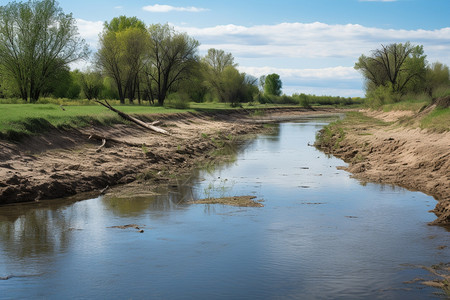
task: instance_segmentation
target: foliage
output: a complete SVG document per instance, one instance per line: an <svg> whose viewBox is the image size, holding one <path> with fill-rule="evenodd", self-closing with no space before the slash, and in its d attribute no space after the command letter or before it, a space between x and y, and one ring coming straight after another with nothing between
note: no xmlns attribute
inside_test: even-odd
<svg viewBox="0 0 450 300"><path fill-rule="evenodd" d="M98 99L101 91L103 87L103 80L100 72L91 71L87 71L87 72L81 74L81 84L84 95L88 100L97 99Z"/></svg>
<svg viewBox="0 0 450 300"><path fill-rule="evenodd" d="M149 57L145 66L145 74L148 88L152 97L156 97L159 105L163 105L167 95L175 86L180 81L187 79L193 66L198 63L197 52L199 44L200 43L185 33L177 33L174 28L167 25L155 24L150 26L149 31L150 41L150 45L148 53Z"/></svg>
<svg viewBox="0 0 450 300"><path fill-rule="evenodd" d="M22 99L36 102L43 91L48 87L53 75L69 64L83 58L87 58L88 50L84 41L78 37L76 22L71 14L64 14L62 10L54 0L30 1L23 3L11 2L5 6L0 7L0 61L2 72L11 78L11 83Z"/></svg>
<svg viewBox="0 0 450 300"><path fill-rule="evenodd" d="M385 46L381 44L381 49L373 50L371 56L360 55L358 62L355 65L355 69L360 71L365 78L368 92L375 90L381 86L388 87L395 94L403 94L409 91L416 91L419 87L420 83L424 80L426 69L426 56L423 51L423 46L413 46L408 42L404 44L396 43Z"/></svg>
<svg viewBox="0 0 450 300"><path fill-rule="evenodd" d="M186 109L190 108L190 99L188 95L183 93L173 93L169 95L164 103L164 107L168 108L179 109Z"/></svg>
<svg viewBox="0 0 450 300"><path fill-rule="evenodd" d="M270 74L265 77L264 88L264 93L269 96L280 96L281 94L282 82L279 75L274 73Z"/></svg>
<svg viewBox="0 0 450 300"><path fill-rule="evenodd" d="M112 19L111 22L105 22L103 32L100 37L100 48L96 55L96 59L98 67L114 80L121 103L125 103L126 96L132 102L135 98L136 92L140 95L140 79L144 66L144 61L147 55L147 50L149 42L148 33L145 29L144 23L136 18L129 18L123 16Z"/></svg>
<svg viewBox="0 0 450 300"><path fill-rule="evenodd" d="M426 90L429 95L433 97L438 97L442 95L436 95L436 92L443 89L448 89L450 86L450 76L449 67L439 62L436 62L427 67L426 74Z"/></svg>

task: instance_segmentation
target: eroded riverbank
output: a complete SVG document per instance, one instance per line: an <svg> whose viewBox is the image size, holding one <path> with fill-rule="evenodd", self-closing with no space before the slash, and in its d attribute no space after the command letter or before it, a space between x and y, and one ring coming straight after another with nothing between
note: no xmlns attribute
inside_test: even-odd
<svg viewBox="0 0 450 300"><path fill-rule="evenodd" d="M160 126L170 132L170 137L143 130L133 125L117 125L109 127L93 127L76 130L63 131L55 129L47 134L28 138L17 145L0 140L0 204L16 203L58 198L89 192L94 196L99 194L106 188L116 185L129 183L139 179L152 180L156 182L166 181L192 169L197 164L215 159L210 153L229 144L237 143L246 136L267 130L261 124L269 121L280 115L318 115L338 112L333 109L308 110L302 109L273 109L265 111L263 116L247 111L228 111L219 113L156 115L151 117L162 122ZM106 138L106 145L100 149L102 141L89 139L92 134Z"/></svg>
<svg viewBox="0 0 450 300"><path fill-rule="evenodd" d="M439 217L430 224L439 225L450 225L450 132L437 133L399 125L398 120L405 115L397 112L387 113L364 111L365 115L381 121L354 118L353 120L345 121L331 128L330 138L317 144L319 148L342 159L350 165L344 169L352 173L355 178L365 181L397 185L411 190L418 191L434 196L438 203L433 211Z"/></svg>

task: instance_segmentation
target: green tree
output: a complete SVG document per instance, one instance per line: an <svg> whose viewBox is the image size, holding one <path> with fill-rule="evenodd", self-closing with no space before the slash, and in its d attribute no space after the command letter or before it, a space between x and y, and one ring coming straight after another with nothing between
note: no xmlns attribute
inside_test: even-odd
<svg viewBox="0 0 450 300"><path fill-rule="evenodd" d="M30 1L23 3L12 2L0 8L0 63L5 74L11 78L22 99L32 102L37 101L42 92L48 85L52 75L71 63L88 56L88 49L86 43L78 37L76 22L70 13L65 15L55 0Z"/></svg>
<svg viewBox="0 0 450 300"><path fill-rule="evenodd" d="M450 74L449 67L439 62L436 62L427 67L426 74L426 90L432 98L433 94L437 89L442 87L447 88L450 86Z"/></svg>
<svg viewBox="0 0 450 300"><path fill-rule="evenodd" d="M373 51L371 56L360 55L358 62L355 65L355 69L360 71L366 80L366 88L368 91L377 89L380 86L389 87L393 93L403 94L409 91L412 91L418 88L417 83L423 82L426 68L426 56L423 51L423 46L413 46L408 42L404 44L396 43L385 46L381 44L381 49L377 49Z"/></svg>
<svg viewBox="0 0 450 300"><path fill-rule="evenodd" d="M264 91L266 95L279 96L281 95L282 83L282 82L279 75L275 73L271 74L270 74L265 77Z"/></svg>
<svg viewBox="0 0 450 300"><path fill-rule="evenodd" d="M89 70L85 72L80 74L82 90L85 96L88 100L97 99L98 99L101 91L102 91L103 87L103 80L102 76L100 72Z"/></svg>
<svg viewBox="0 0 450 300"><path fill-rule="evenodd" d="M163 25L159 24L149 26L150 44L148 51L148 59L145 69L147 88L152 100L156 97L159 105L163 105L166 97L178 83L189 78L189 74L193 71L194 66L198 63L197 50L200 43L186 34L177 32L167 24Z"/></svg>
<svg viewBox="0 0 450 300"><path fill-rule="evenodd" d="M208 52L204 58L203 57L203 62L207 64L215 73L219 74L223 72L225 68L229 66L236 67L238 66L234 62L234 58L232 54L231 53L227 53L223 50L213 49L215 48L209 48Z"/></svg>
<svg viewBox="0 0 450 300"><path fill-rule="evenodd" d="M144 61L147 56L146 50L149 42L148 34L145 28L145 24L135 17L129 18L121 16L112 19L109 23L105 22L103 31L100 37L100 48L96 55L97 64L102 71L114 80L121 103L125 103L126 96L131 102L136 98L136 92L140 100L140 78L144 65Z"/></svg>

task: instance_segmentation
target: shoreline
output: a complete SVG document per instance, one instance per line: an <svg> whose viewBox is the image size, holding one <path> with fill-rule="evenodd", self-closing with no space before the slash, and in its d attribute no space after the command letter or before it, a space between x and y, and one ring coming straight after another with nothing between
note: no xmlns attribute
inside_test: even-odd
<svg viewBox="0 0 450 300"><path fill-rule="evenodd" d="M252 115L251 111L239 110L210 113L191 113L151 115L145 117L161 121L161 127L170 132L170 136L147 131L131 124L64 130L55 129L45 134L28 137L19 143L15 144L0 140L0 205L56 199L87 193L98 196L111 187L131 183L138 180L150 181L155 184L166 182L175 177L187 173L200 163L219 158L210 156L214 150L219 150L227 144L235 144L249 136L267 131L263 124L277 121L284 116L294 116L298 117L343 112L338 109L323 109L311 110L300 108L281 108L277 109L266 109L263 116ZM103 137L107 143L101 148ZM94 135L98 139L88 139Z"/></svg>
<svg viewBox="0 0 450 300"><path fill-rule="evenodd" d="M416 128L404 127L398 122L405 114L394 112L384 112L362 111L365 116L373 118L380 122L345 121L332 129L332 138L323 143L317 141L316 145L319 149L344 160L349 165L343 169L351 173L353 177L362 181L396 185L414 191L419 191L434 197L438 201L435 208L431 211L438 217L430 225L450 226L450 132L436 133Z"/></svg>

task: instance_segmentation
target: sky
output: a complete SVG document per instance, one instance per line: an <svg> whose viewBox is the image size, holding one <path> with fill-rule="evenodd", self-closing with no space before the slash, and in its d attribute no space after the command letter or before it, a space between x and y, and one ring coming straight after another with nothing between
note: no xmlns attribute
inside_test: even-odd
<svg viewBox="0 0 450 300"><path fill-rule="evenodd" d="M98 35L102 30L104 22L121 15L137 17L148 25L155 23L168 23L180 32L186 32L200 42L199 55L204 55L210 47L232 53L240 71L257 77L273 73L279 74L283 83L283 92L289 95L297 93L351 97L364 96L364 84L362 76L353 67L361 54L370 55L371 51L391 43L404 43L408 41L415 45L423 45L429 64L438 61L450 66L450 0L264 0L156 0L60 0L59 3L65 13L72 13L77 22L80 34L95 52L98 46ZM0 5L6 5L8 1L0 0Z"/></svg>

